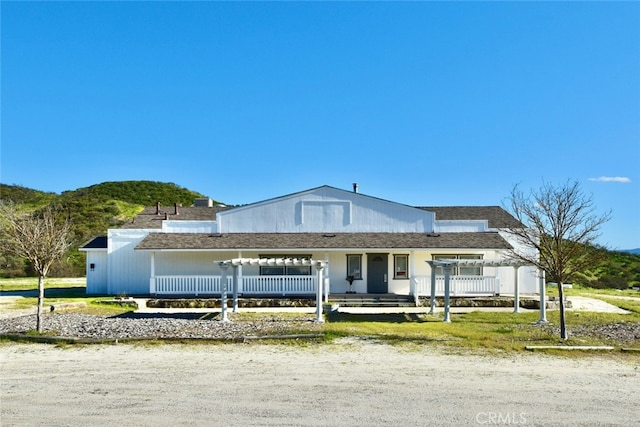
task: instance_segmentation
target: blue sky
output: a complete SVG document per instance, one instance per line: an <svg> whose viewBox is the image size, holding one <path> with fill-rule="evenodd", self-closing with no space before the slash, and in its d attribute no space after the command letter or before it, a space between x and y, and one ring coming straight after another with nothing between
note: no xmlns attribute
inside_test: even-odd
<svg viewBox="0 0 640 427"><path fill-rule="evenodd" d="M362 193L411 205L500 205L516 183L524 189L537 188L544 182L578 181L586 195L592 195L599 213L611 209L614 218L602 228L602 243L619 249L640 247L640 2L21 2L1 1L1 135L0 182L59 193L107 181L150 180L175 183L229 204L244 204L327 184L348 190L357 181Z"/></svg>

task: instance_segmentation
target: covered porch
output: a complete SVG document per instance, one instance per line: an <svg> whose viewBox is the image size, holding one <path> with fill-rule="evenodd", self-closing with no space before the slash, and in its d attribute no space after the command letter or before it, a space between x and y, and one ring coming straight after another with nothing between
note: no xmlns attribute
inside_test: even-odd
<svg viewBox="0 0 640 427"><path fill-rule="evenodd" d="M271 276L249 275L239 275L238 282L238 294L249 296L280 296L284 297L314 295L317 284L317 276L283 275ZM220 295L222 291L221 281L222 275L160 275L150 277L150 294L161 296L174 296L191 295L195 296ZM500 278L496 276L462 276L450 276L450 292L452 296L487 296L500 294ZM431 276L422 275L410 278L411 283L409 295L420 297L431 295ZM435 296L442 297L445 293L445 275L435 275ZM330 279L325 277L326 294L343 294L343 291L334 292L330 290ZM227 286L231 286L231 278L227 278Z"/></svg>

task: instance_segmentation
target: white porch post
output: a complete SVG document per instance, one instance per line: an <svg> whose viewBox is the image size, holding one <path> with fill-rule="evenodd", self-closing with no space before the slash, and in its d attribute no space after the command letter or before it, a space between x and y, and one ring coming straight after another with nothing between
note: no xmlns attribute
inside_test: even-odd
<svg viewBox="0 0 640 427"><path fill-rule="evenodd" d="M233 279L233 312L237 312L238 310L238 267L237 265L233 265L232 275Z"/></svg>
<svg viewBox="0 0 640 427"><path fill-rule="evenodd" d="M243 292L243 265L241 262L238 268L238 291L239 293ZM242 251L238 251L238 258L242 260Z"/></svg>
<svg viewBox="0 0 640 427"><path fill-rule="evenodd" d="M445 280L444 284L445 290L444 288L445 293L444 300L444 322L449 323L451 322L450 315L450 278L452 271L452 265L445 265L443 266L445 278L443 279Z"/></svg>
<svg viewBox="0 0 640 427"><path fill-rule="evenodd" d="M548 323L546 316L546 288L545 271L541 269L538 270L539 278L539 284L540 306L540 317L537 323L544 324Z"/></svg>
<svg viewBox="0 0 640 427"><path fill-rule="evenodd" d="M430 304L430 309L429 314L434 314L435 308L435 300L436 278L436 272L435 265L431 263L430 262L431 272L431 277Z"/></svg>
<svg viewBox="0 0 640 427"><path fill-rule="evenodd" d="M513 313L519 313L519 270L520 266L514 266L514 308Z"/></svg>
<svg viewBox="0 0 640 427"><path fill-rule="evenodd" d="M410 288L409 293L414 297L414 301L417 307L418 305L418 297L416 289L415 277L414 258L414 251L410 251L409 258L409 272Z"/></svg>
<svg viewBox="0 0 640 427"><path fill-rule="evenodd" d="M227 314L227 270L229 266L225 264L219 264L222 271L221 278L221 322L229 322Z"/></svg>
<svg viewBox="0 0 640 427"><path fill-rule="evenodd" d="M323 285L324 287L324 300L327 304L329 301L330 286L330 282L329 275L330 277L329 262L329 255L326 251L325 254L325 265L324 276L325 276Z"/></svg>
<svg viewBox="0 0 640 427"><path fill-rule="evenodd" d="M322 295L323 267L319 262L316 266L317 273L316 288L316 322L320 323L324 322L322 310L322 299L323 293Z"/></svg>
<svg viewBox="0 0 640 427"><path fill-rule="evenodd" d="M150 294L155 296L156 292L156 287L155 266L155 251L151 251L150 266Z"/></svg>

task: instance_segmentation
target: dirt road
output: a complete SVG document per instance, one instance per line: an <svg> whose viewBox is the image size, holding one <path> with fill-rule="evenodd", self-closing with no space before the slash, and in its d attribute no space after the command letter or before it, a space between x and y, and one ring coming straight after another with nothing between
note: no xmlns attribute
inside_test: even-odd
<svg viewBox="0 0 640 427"><path fill-rule="evenodd" d="M136 346L132 345L57 347L45 345L0 344L1 426L165 426L184 425L207 426L343 426L518 425L565 426L640 425L640 362L615 362L603 357L572 359L530 354L505 357L490 357L446 354L429 347L397 347L360 340L349 340L334 344L313 344L306 347L252 344Z"/></svg>

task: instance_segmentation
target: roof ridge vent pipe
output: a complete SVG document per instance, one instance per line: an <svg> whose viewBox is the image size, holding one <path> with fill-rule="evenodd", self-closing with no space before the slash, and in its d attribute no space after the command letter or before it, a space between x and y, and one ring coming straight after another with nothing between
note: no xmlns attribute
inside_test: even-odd
<svg viewBox="0 0 640 427"><path fill-rule="evenodd" d="M358 193L358 183L353 182L355 183L351 184L353 185L353 191L354 193Z"/></svg>

